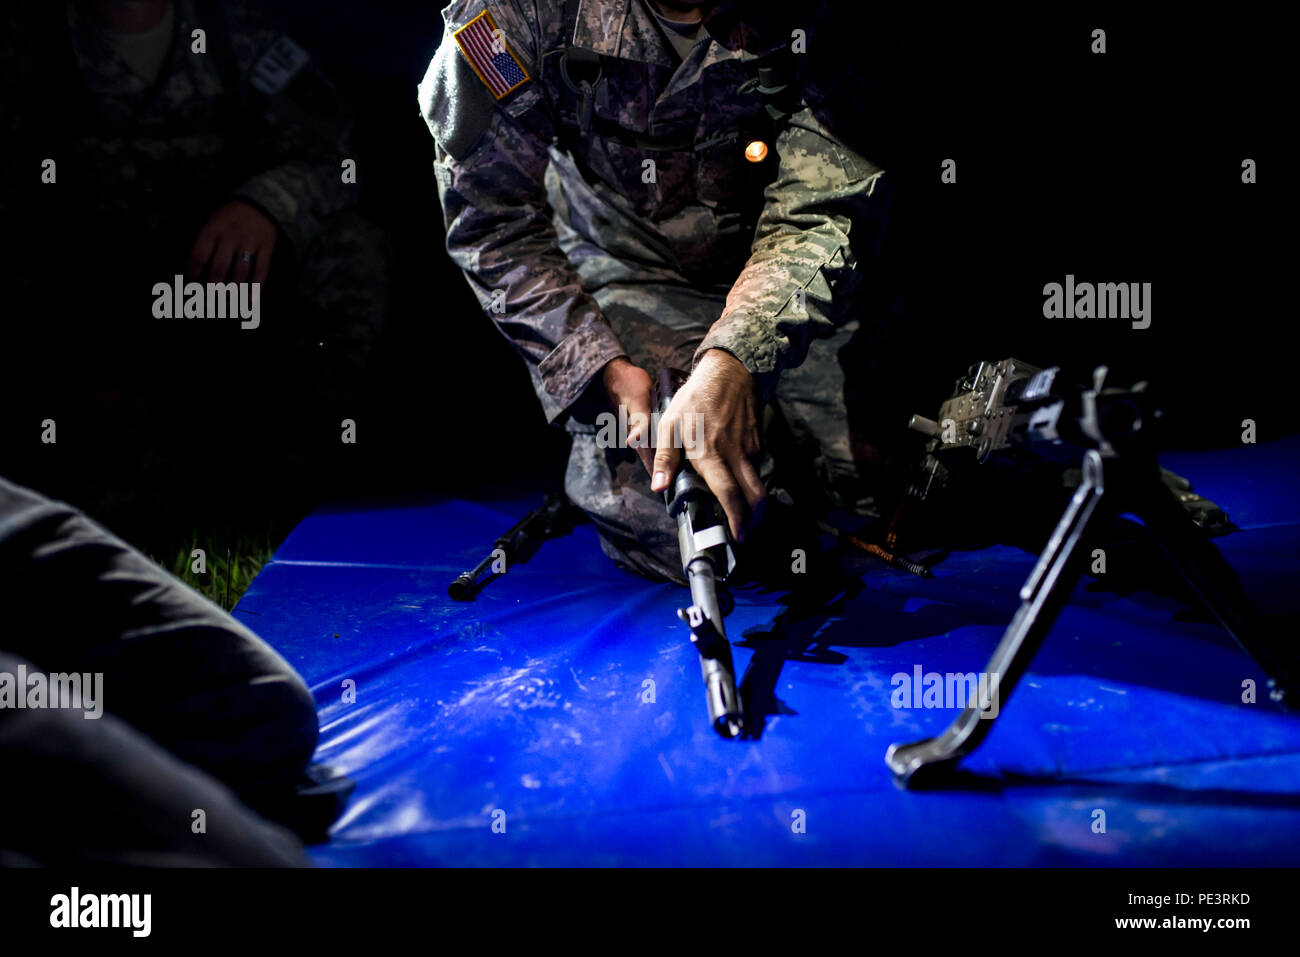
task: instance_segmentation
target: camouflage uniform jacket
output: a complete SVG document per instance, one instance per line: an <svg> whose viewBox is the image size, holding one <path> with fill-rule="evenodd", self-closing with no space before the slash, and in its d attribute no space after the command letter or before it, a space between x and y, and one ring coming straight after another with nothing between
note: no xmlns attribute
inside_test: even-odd
<svg viewBox="0 0 1300 957"><path fill-rule="evenodd" d="M755 22L752 3L743 16L723 2L704 21L704 32L684 60L678 58L643 0L537 0L455 0L443 12L446 33L419 90L421 110L438 144L435 169L446 222L448 252L464 271L483 307L526 360L549 421L562 419L608 361L626 353L589 292L608 280L719 285L727 303L695 354L718 347L740 358L769 397L781 371L802 362L811 339L834 331L834 290L857 266L848 240L856 214L882 171L832 137L812 109L825 91L812 76L800 76L798 37L788 23ZM484 12L499 44L485 53L471 34ZM744 146L756 138L770 147L766 162L747 163ZM495 86L485 77L496 66Z"/></svg>

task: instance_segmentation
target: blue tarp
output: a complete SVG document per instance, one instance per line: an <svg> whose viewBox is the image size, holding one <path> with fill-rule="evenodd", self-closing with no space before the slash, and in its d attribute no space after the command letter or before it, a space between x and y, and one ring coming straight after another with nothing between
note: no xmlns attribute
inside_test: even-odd
<svg viewBox="0 0 1300 957"><path fill-rule="evenodd" d="M782 594L742 587L727 623L739 676L758 653L777 703L758 740L723 741L708 725L697 655L675 615L686 590L624 574L604 557L590 525L546 545L468 604L450 600L446 584L542 497L537 493L496 501L443 500L319 508L293 532L238 605L236 615L279 649L313 687L323 732L317 757L358 782L353 800L314 859L322 865L1289 865L1300 864L1300 719L1268 700L1261 671L1208 616L1146 591L1115 594L1085 577L985 743L965 763L985 784L952 792L909 792L898 789L882 759L889 744L938 733L956 710L892 707L895 674L979 672L1010 618L1035 557L1008 546L954 553L926 581L881 565L865 575L858 595L773 639ZM1223 507L1242 531L1216 541L1264 612L1285 617L1300 612L1300 508L1294 493L1300 438L1223 452L1168 455L1161 460ZM1252 677L1261 689L1256 704L1242 704L1242 682Z"/></svg>

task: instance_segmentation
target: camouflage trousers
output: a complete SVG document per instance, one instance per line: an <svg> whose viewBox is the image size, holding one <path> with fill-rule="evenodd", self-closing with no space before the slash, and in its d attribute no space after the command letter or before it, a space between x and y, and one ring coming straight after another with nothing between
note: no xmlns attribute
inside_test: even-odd
<svg viewBox="0 0 1300 957"><path fill-rule="evenodd" d="M386 325L392 303L393 252L386 231L351 207L327 220L320 238L306 250L299 267L294 293L315 318L300 333L309 344L313 342L330 353L330 364L348 375L369 368L374 347Z"/></svg>
<svg viewBox="0 0 1300 957"><path fill-rule="evenodd" d="M841 325L831 337L814 341L803 364L784 373L763 417L764 456L759 471L769 491L795 486L806 489L820 502L799 501L801 505L842 508L868 514L872 503L868 476L855 456L845 399L846 370L839 356L858 328L857 319ZM596 523L604 551L621 567L653 579L684 582L675 525L666 513L663 495L651 493L648 476L633 448L606 447L597 425L571 421L567 426L573 437L565 481L566 494ZM662 367L690 370L695 351L723 307L727 290L705 289L675 284L613 282L591 291L633 363L655 376Z"/></svg>

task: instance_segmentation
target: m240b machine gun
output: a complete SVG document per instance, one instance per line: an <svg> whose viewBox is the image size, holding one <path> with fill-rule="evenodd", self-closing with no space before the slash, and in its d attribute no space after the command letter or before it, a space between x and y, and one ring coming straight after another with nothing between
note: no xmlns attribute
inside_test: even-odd
<svg viewBox="0 0 1300 957"><path fill-rule="evenodd" d="M984 671L999 678L1000 712L1083 572L1087 552L1081 545L1087 532L1105 519L1127 512L1138 516L1162 553L1222 625L1268 674L1272 699L1283 703L1294 682L1294 659L1284 644L1262 627L1235 574L1205 533L1227 522L1219 510L1164 474L1157 464L1153 426L1162 415L1143 382L1128 388L1110 386L1106 367L1097 367L1090 387L1062 384L1059 368L1040 369L1014 359L975 365L940 409L938 420L913 415L910 427L931 436L921 473L910 494L923 500L943 486L957 469L999 458L1019 461L1049 459L1081 467L1081 481L1020 593L1021 604ZM960 759L978 746L994 721L979 705L970 705L937 737L889 747L885 760L900 783L911 786L942 783Z"/></svg>

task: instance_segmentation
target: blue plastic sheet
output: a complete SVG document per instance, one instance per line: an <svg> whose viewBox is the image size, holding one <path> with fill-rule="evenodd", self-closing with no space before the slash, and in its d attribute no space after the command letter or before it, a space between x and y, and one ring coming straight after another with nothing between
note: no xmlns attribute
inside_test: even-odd
<svg viewBox="0 0 1300 957"><path fill-rule="evenodd" d="M603 555L589 525L551 542L468 604L449 600L446 586L542 496L487 502L452 500L318 509L294 531L239 604L236 614L278 648L305 676L316 695L323 735L317 758L353 777L359 787L327 844L312 851L322 865L1294 865L1300 862L1300 719L1267 700L1262 672L1217 626L1173 600L1139 590L1123 596L1083 581L984 745L964 762L989 784L957 792L915 793L897 789L882 759L889 744L935 734L956 710L892 707L893 674L980 672L1013 612L1033 555L1003 547L953 554L928 582L882 566L866 574L859 595L773 640L782 595L744 587L728 620L739 675L757 653L777 703L758 740L724 741L708 725L697 655L673 612L686 601L684 588L652 584L618 570ZM1169 455L1163 461L1223 507L1243 530L1217 542L1264 611L1284 615L1300 612L1295 577L1300 561L1300 512L1294 492L1300 439L1225 452ZM1258 704L1241 703L1241 682L1251 677L1261 688Z"/></svg>

